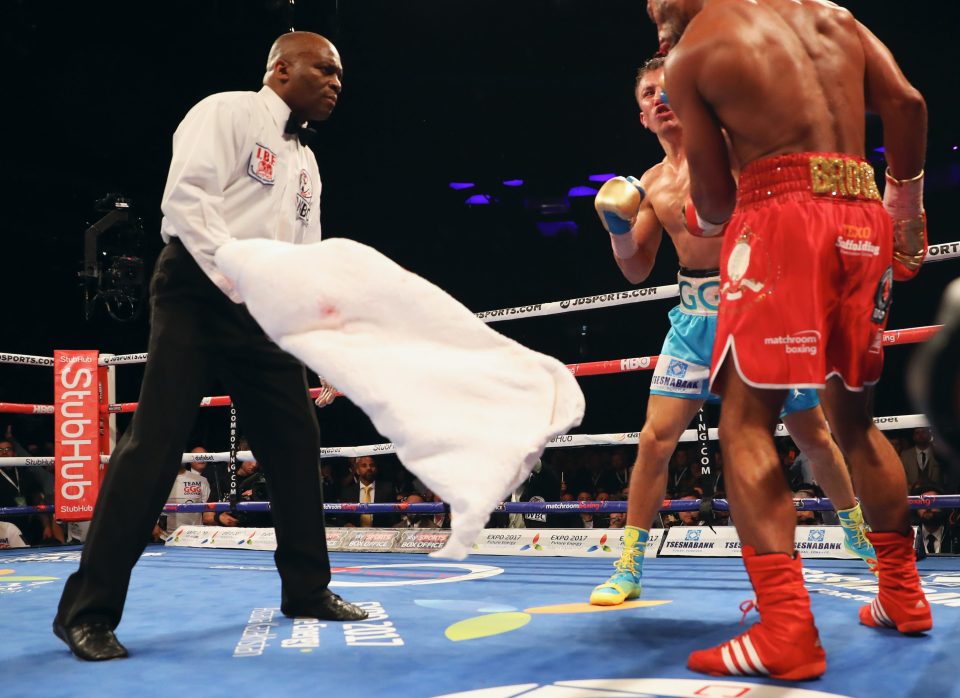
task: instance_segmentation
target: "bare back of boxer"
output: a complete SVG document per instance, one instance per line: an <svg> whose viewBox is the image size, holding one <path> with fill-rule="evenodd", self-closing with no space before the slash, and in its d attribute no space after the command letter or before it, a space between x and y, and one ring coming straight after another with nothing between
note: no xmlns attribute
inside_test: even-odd
<svg viewBox="0 0 960 698"><path fill-rule="evenodd" d="M693 203L699 222L729 221L721 258L721 301L711 385L724 396L720 433L726 467L725 482L761 614L761 622L728 643L690 655L689 666L711 674L761 673L792 680L819 676L826 667L793 543L794 512L770 436L771 421L787 387L825 387L827 412L835 435L855 474L879 559L880 592L876 601L859 612L864 625L894 627L905 633L927 630L933 624L916 572L904 498L904 477L891 447L871 423L869 394L883 367L880 338L889 308L894 223L881 206L872 167L863 160L865 109L880 113L889 165L888 192L921 182L926 123L924 101L905 79L889 51L845 9L821 0L648 0L648 10L657 27L662 48L670 48L665 83L673 107L683 121ZM895 219L901 209L922 217L922 187L907 207L884 205ZM742 168L738 187L732 176L724 131ZM868 241L869 250L848 240L855 233Z"/></svg>
<svg viewBox="0 0 960 698"><path fill-rule="evenodd" d="M887 48L845 8L824 0L719 0L701 3L703 10L696 12L698 3L648 0L648 12L657 24L661 49L670 49L669 79L677 90L667 86L675 110L684 112L688 138L701 132L693 120L710 115L721 123L728 136L737 161L744 167L752 161L782 153L823 152L863 155L867 107L884 117L885 142L897 141L888 157L893 176L903 179L915 175L922 167L925 149L925 123L918 140L917 118L925 115L914 100L899 100L891 85L907 82ZM727 152L722 142L689 144L696 160L707 146L718 163L709 164L729 181L729 162L720 157ZM729 202L712 211L706 194L703 206L695 193L699 211L707 220L725 220L730 214ZM676 104L694 93L680 86L694 80L701 104ZM909 108L897 118L897 106Z"/></svg>

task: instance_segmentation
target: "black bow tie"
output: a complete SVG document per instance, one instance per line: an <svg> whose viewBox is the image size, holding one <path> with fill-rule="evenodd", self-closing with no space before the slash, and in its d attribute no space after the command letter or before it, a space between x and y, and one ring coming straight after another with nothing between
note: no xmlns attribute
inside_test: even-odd
<svg viewBox="0 0 960 698"><path fill-rule="evenodd" d="M310 140L316 135L316 130L311 128L298 121L292 113L285 126L284 131L285 134L296 134L301 144L308 147Z"/></svg>

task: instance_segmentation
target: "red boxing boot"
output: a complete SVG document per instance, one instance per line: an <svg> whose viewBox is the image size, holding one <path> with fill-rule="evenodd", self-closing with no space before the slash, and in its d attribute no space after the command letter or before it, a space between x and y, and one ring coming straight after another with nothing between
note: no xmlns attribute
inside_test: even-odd
<svg viewBox="0 0 960 698"><path fill-rule="evenodd" d="M891 532L868 532L867 536L876 550L879 574L879 594L871 604L861 607L859 613L860 622L866 626L895 628L900 632L906 634L920 633L931 629L933 624L930 606L921 587L917 570L912 536Z"/></svg>
<svg viewBox="0 0 960 698"><path fill-rule="evenodd" d="M688 669L716 676L741 675L767 675L774 679L799 681L817 678L826 671L826 661L811 611L809 595L804 585L801 560L782 553L759 555L749 546L743 546L743 560L757 597L756 607L760 614L760 622L752 625L748 631L717 647L693 652L688 659Z"/></svg>

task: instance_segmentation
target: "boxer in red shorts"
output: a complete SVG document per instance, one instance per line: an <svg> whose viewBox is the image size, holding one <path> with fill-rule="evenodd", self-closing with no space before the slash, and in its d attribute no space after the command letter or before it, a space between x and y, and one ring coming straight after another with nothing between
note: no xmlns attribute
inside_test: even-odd
<svg viewBox="0 0 960 698"><path fill-rule="evenodd" d="M753 161L740 174L737 208L727 227L721 257L721 295L724 311L720 313L711 376L728 359L732 359L743 382L756 388L824 388L826 378L837 376L849 390L860 390L879 381L883 362L881 339L891 299L892 222L881 203L872 166L859 158L832 153L793 153Z"/></svg>
<svg viewBox="0 0 960 698"><path fill-rule="evenodd" d="M881 332L887 319L892 280L915 275L927 249L922 193L927 105L906 79L888 49L847 10L824 0L647 0L666 59L665 88L671 107L683 123L692 194L685 211L689 232L706 236L725 235L721 261L721 295L711 388L723 396L720 433L731 512L742 541L744 563L757 596L760 621L728 643L690 654L689 668L714 675L759 674L792 681L816 678L827 668L794 544L795 509L773 445L772 428L788 388L818 387L833 433L851 468L878 557L879 593L860 613L861 624L913 634L932 628L931 610L918 581L905 496L905 476L896 453L871 420L870 386L879 379L882 366ZM881 116L888 167L882 201L870 166L863 159L866 109ZM732 162L740 165L739 186L730 174Z"/></svg>

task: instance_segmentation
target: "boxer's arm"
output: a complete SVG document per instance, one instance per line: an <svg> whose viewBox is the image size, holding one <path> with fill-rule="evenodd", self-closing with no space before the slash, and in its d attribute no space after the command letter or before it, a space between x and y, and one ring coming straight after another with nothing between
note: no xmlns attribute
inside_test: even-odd
<svg viewBox="0 0 960 698"><path fill-rule="evenodd" d="M911 179L922 171L925 159L927 135L927 110L925 101L920 93L906 79L889 49L868 29L858 22L857 26L865 55L865 95L867 108L880 116L883 126L885 154L891 174L899 180Z"/></svg>
<svg viewBox="0 0 960 698"><path fill-rule="evenodd" d="M647 279L653 268L656 256L662 237L663 227L655 212L649 197L643 201L629 233L633 239L637 247L636 253L625 259L614 254L614 259L627 280L634 284L641 283ZM640 180L644 186L649 186L646 175Z"/></svg>
<svg viewBox="0 0 960 698"><path fill-rule="evenodd" d="M698 56L704 51L693 46L692 50L678 46L669 54L665 67L665 86L672 108L683 125L683 135L691 182L691 197L696 207L696 213L706 222L720 224L728 220L733 213L736 199L736 182L732 174L726 139L720 124L709 105L703 98L698 87L698 80L701 67Z"/></svg>
<svg viewBox="0 0 960 698"><path fill-rule="evenodd" d="M913 278L919 271L928 250L926 219L923 204L923 173L927 136L927 113L924 98L906 79L888 48L865 27L858 23L858 29L865 56L865 92L866 106L880 115L883 124L885 155L888 163L883 201L886 210L893 220L893 271L895 280L902 281Z"/></svg>

